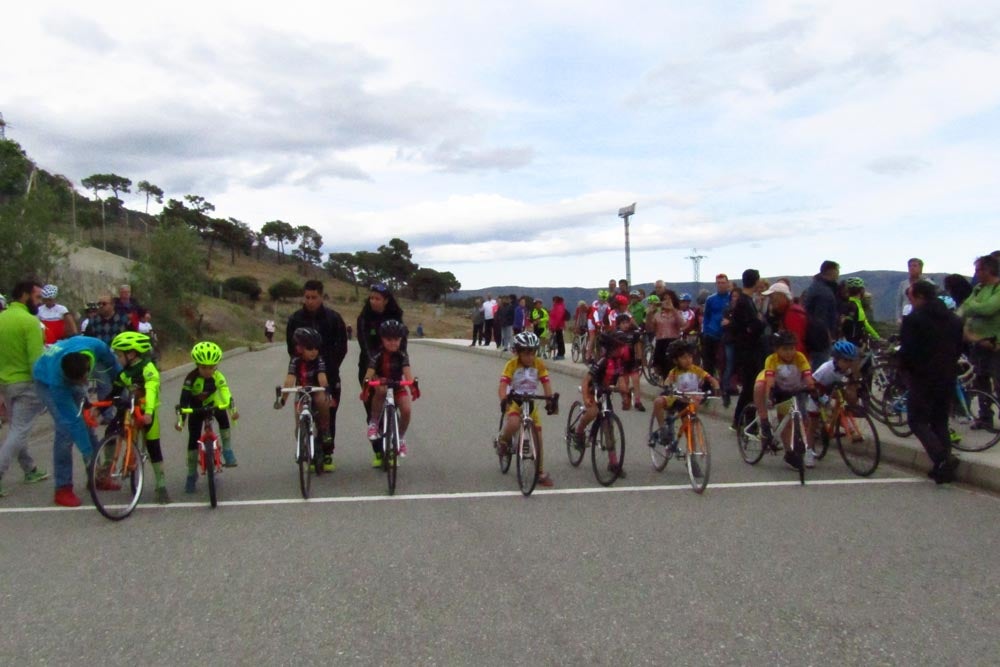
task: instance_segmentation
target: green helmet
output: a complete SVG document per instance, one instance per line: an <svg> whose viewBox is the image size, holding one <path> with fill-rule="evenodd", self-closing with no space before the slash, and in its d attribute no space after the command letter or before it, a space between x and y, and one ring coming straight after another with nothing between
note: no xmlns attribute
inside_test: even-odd
<svg viewBox="0 0 1000 667"><path fill-rule="evenodd" d="M648 296L646 300L648 304L654 305L660 303L660 299L657 295L653 294L653 295Z"/></svg>
<svg viewBox="0 0 1000 667"><path fill-rule="evenodd" d="M608 299L610 294L608 290L604 289L602 289L598 291L597 295L599 300L606 300Z"/></svg>
<svg viewBox="0 0 1000 667"><path fill-rule="evenodd" d="M864 288L865 286L864 280L860 277L850 277L845 280L845 284L847 288Z"/></svg>
<svg viewBox="0 0 1000 667"><path fill-rule="evenodd" d="M148 353L152 347L151 341L148 335L133 331L125 331L115 336L110 346L112 350L124 352L127 351L134 351L143 354Z"/></svg>
<svg viewBox="0 0 1000 667"><path fill-rule="evenodd" d="M194 362L199 365L212 366L217 365L222 359L223 355L223 351L216 343L209 341L203 341L195 344L191 352L191 356Z"/></svg>

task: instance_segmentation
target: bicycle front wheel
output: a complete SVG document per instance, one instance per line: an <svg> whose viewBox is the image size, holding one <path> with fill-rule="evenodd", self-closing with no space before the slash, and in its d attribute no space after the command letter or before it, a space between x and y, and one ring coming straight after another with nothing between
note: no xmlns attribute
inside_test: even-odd
<svg viewBox="0 0 1000 667"><path fill-rule="evenodd" d="M93 454L90 466L88 486L93 502L101 514L112 521L119 521L129 516L138 504L143 486L143 463L140 451L134 443L129 443L123 435L111 435L103 440Z"/></svg>
<svg viewBox="0 0 1000 667"><path fill-rule="evenodd" d="M579 363L583 356L583 351L580 336L574 336L571 349L571 355L573 363Z"/></svg>
<svg viewBox="0 0 1000 667"><path fill-rule="evenodd" d="M385 433L383 437L383 468L387 475L388 495L394 495L396 489L398 456L398 432L396 420L396 413L392 410L387 410L385 422Z"/></svg>
<svg viewBox="0 0 1000 667"><path fill-rule="evenodd" d="M793 449L798 463L797 467L801 486L805 484L805 442L802 416L798 414L793 417Z"/></svg>
<svg viewBox="0 0 1000 667"><path fill-rule="evenodd" d="M216 444L214 440L210 439L204 445L204 452L205 472L209 494L210 504L212 508L217 508L217 487L215 457L217 452L215 450Z"/></svg>
<svg viewBox="0 0 1000 667"><path fill-rule="evenodd" d="M579 466L585 453L586 445L577 443L575 436L576 431L583 413L583 405L581 401L574 401L568 413L565 439L568 458L571 465L575 467Z"/></svg>
<svg viewBox="0 0 1000 667"><path fill-rule="evenodd" d="M539 474L537 463L537 445L533 426L529 421L522 425L517 454L517 476L520 489L523 495L527 496L532 493L537 483Z"/></svg>
<svg viewBox="0 0 1000 667"><path fill-rule="evenodd" d="M670 458L669 442L661 441L660 426L656 419L655 414L651 413L648 427L647 440L653 469L661 473L666 467Z"/></svg>
<svg viewBox="0 0 1000 667"><path fill-rule="evenodd" d="M740 413L737 425L737 442L743 460L749 464L754 465L760 461L764 454L756 408L753 404L747 404Z"/></svg>
<svg viewBox="0 0 1000 667"><path fill-rule="evenodd" d="M907 392L903 387L897 384L893 384L885 389L882 404L883 421L889 428L892 433L900 437L907 437L913 433L908 424Z"/></svg>
<svg viewBox="0 0 1000 667"><path fill-rule="evenodd" d="M874 473L880 463L880 441L874 421L869 415L857 416L844 412L841 417L840 426L837 432L837 446L844 461L850 470L859 476L867 477Z"/></svg>
<svg viewBox="0 0 1000 667"><path fill-rule="evenodd" d="M992 447L1000 440L1000 430L996 427L1000 418L1000 404L994 396L981 390L961 388L953 405L949 422L952 446L962 451L973 452L983 451Z"/></svg>
<svg viewBox="0 0 1000 667"><path fill-rule="evenodd" d="M693 490L697 493L703 493L708 484L711 460L708 440L702 422L696 417L691 417L689 428L684 429L686 437L687 455L687 467L689 479Z"/></svg>
<svg viewBox="0 0 1000 667"><path fill-rule="evenodd" d="M502 433L505 423L506 414L501 412L497 435L494 439L494 447L498 456L500 469L504 475L509 471L512 459L511 445L508 444L504 450L501 450L500 441L500 434Z"/></svg>
<svg viewBox="0 0 1000 667"><path fill-rule="evenodd" d="M297 449L296 456L301 494L304 499L308 499L310 495L312 471L314 467L314 455L310 424L308 418L300 418L297 429L296 438L296 445Z"/></svg>
<svg viewBox="0 0 1000 667"><path fill-rule="evenodd" d="M595 427L591 430L590 439L593 471L598 482L604 486L609 486L615 482L621 474L624 461L625 449L625 438L621 421L615 413L599 416Z"/></svg>

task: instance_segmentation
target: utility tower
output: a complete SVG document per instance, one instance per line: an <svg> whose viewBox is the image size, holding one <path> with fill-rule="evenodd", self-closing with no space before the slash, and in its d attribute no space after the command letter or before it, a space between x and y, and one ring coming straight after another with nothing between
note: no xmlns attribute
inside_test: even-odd
<svg viewBox="0 0 1000 667"><path fill-rule="evenodd" d="M707 258L706 256L697 254L697 248L692 248L692 255L684 257L686 259L691 260L693 267L693 278L695 285L696 290L700 283L700 266L701 260Z"/></svg>

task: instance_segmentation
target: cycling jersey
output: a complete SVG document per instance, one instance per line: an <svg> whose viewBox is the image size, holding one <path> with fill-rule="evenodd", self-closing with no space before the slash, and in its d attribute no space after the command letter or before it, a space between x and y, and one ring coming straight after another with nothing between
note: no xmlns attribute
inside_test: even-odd
<svg viewBox="0 0 1000 667"><path fill-rule="evenodd" d="M775 389L783 393L792 394L806 388L808 380L811 376L811 369L808 359L803 353L796 351L792 361L787 363L781 360L777 353L773 353L766 358L764 368L757 376L757 381L763 381L767 378L773 378Z"/></svg>
<svg viewBox="0 0 1000 667"><path fill-rule="evenodd" d="M67 308L60 304L54 304L51 308L44 304L39 306L37 316L44 326L45 330L45 344L50 345L55 342L64 338L66 334L66 328L65 315L69 312Z"/></svg>
<svg viewBox="0 0 1000 667"><path fill-rule="evenodd" d="M374 370L377 377L397 381L404 379L404 369L410 366L408 354L405 350L400 350L393 352L389 352L383 349L378 352L371 360L369 364L369 370Z"/></svg>
<svg viewBox="0 0 1000 667"><path fill-rule="evenodd" d="M319 379L319 373L327 374L326 365L322 356L317 356L315 360L309 361L301 357L293 357L290 361L287 373L293 376L298 386L320 386ZM326 379L330 380L328 374Z"/></svg>
<svg viewBox="0 0 1000 667"><path fill-rule="evenodd" d="M538 394L539 384L546 384L550 381L548 372L544 363L536 357L531 366L523 366L518 357L514 355L506 364L501 374L500 383L509 385L511 392L526 394Z"/></svg>
<svg viewBox="0 0 1000 667"><path fill-rule="evenodd" d="M679 367L674 367L668 374L665 380L664 384L673 387L675 391L682 392L695 392L700 390L702 383L708 375L705 370L696 365L692 365L687 369L682 369Z"/></svg>
<svg viewBox="0 0 1000 667"><path fill-rule="evenodd" d="M210 378L203 378L196 368L185 377L179 402L182 407L206 407L212 405L220 409L227 409L232 407L232 396L225 377L220 371L215 370Z"/></svg>
<svg viewBox="0 0 1000 667"><path fill-rule="evenodd" d="M812 375L814 381L825 388L829 388L838 383L847 383L850 373L842 373L837 369L835 359L830 359L820 365Z"/></svg>

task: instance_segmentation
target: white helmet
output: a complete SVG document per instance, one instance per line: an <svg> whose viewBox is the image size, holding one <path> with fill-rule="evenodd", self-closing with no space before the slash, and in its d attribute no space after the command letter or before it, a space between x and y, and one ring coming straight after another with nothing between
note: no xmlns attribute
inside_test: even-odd
<svg viewBox="0 0 1000 667"><path fill-rule="evenodd" d="M530 331L524 331L514 336L514 345L516 350L538 349L540 342L537 335Z"/></svg>
<svg viewBox="0 0 1000 667"><path fill-rule="evenodd" d="M51 284L46 284L42 289L41 295L43 299L55 299L58 295L58 286Z"/></svg>

